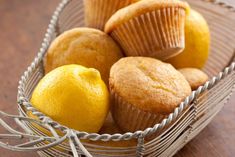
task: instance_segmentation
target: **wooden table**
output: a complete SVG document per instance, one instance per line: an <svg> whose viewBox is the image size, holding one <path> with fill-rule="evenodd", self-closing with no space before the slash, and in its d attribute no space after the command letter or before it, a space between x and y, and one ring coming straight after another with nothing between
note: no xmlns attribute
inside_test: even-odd
<svg viewBox="0 0 235 157"><path fill-rule="evenodd" d="M18 81L21 75L32 60L36 54L39 48L51 15L59 1L60 0L42 0L38 1L28 0L0 0L0 43L1 47L0 58L0 109L9 113L17 114L16 100L16 96ZM181 150L175 157L235 157L235 151L235 94L230 101L209 125L194 139ZM0 148L0 156L7 157L28 157L37 156L35 152L13 152ZM233 0L229 0L230 2L234 2Z"/></svg>

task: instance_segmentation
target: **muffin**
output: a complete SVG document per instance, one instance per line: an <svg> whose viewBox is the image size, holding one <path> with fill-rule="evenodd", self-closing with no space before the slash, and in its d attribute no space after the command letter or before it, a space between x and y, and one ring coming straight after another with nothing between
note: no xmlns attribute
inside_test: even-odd
<svg viewBox="0 0 235 157"><path fill-rule="evenodd" d="M68 64L77 64L82 65L89 68L94 68L98 70L101 74L101 76L105 83L108 84L109 73L111 66L123 56L121 50L114 40L102 31L90 28L75 28L65 32L55 39L50 46L45 56L44 63L45 72L47 73L52 70L60 66Z"/></svg>
<svg viewBox="0 0 235 157"><path fill-rule="evenodd" d="M184 29L186 12L188 9L188 3L177 0L142 0L119 10L109 19L105 26L105 32L110 34L120 45L124 51L127 56L139 56L154 57L163 60L167 59L176 55L180 53L184 48L185 44L184 33Z"/></svg>
<svg viewBox="0 0 235 157"><path fill-rule="evenodd" d="M181 68L183 69L178 69L181 73L186 79L189 83L191 87L192 90L196 90L197 89L201 86L205 84L208 80L209 78L207 74L200 70L196 68Z"/></svg>
<svg viewBox="0 0 235 157"><path fill-rule="evenodd" d="M156 59L145 57L127 57L121 59L112 66L110 74L109 85L110 90L111 94L112 103L111 108L112 115L116 123L123 131L128 132L128 131L133 132L139 130L143 130L154 125L162 120L178 106L185 98L191 94L191 89L189 84L181 73L177 71L174 67L169 64L167 64Z"/></svg>
<svg viewBox="0 0 235 157"><path fill-rule="evenodd" d="M138 0L84 0L85 14L85 25L88 27L96 28L102 30L104 30L104 26L108 19L118 10Z"/></svg>

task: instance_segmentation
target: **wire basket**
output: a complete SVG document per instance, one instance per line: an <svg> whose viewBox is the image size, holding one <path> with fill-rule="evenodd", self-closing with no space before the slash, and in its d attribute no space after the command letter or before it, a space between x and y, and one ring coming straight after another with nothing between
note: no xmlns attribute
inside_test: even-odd
<svg viewBox="0 0 235 157"><path fill-rule="evenodd" d="M0 111L0 124L4 127L7 132L6 134L0 134L0 146L11 150L22 151L37 151L40 156L116 156L120 157L141 156L160 156L164 157L168 156L172 156L200 132L213 118L221 109L228 100L232 93L235 82L235 66L234 59L235 37L235 9L231 6L217 1L197 0L188 0L190 5L204 15L208 22L211 33L211 52L207 63L204 70L212 79L200 87L189 96L169 116L160 123L150 128L140 131L124 133L125 134L103 134L89 133L76 131L63 126L41 113L31 106L29 100L33 90L44 74L43 67L43 57L54 38L63 32L72 28L84 26L84 10L82 0L63 0L59 5L53 15L39 53L20 79L18 90L18 105L20 116L9 115ZM123 141L126 140L132 140L136 141L136 146L128 147L116 147L99 145L95 143L91 143L88 141ZM18 131L7 124L5 118L14 119L22 129ZM38 120L28 118L26 113L30 111L40 119ZM10 140L20 140L19 144L12 144Z"/></svg>

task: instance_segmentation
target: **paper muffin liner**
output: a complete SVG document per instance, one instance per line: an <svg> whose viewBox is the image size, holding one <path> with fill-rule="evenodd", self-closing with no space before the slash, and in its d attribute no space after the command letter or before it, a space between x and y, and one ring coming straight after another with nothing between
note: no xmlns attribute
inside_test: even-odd
<svg viewBox="0 0 235 157"><path fill-rule="evenodd" d="M111 3L110 0L84 0L85 14L85 23L87 27L98 28L96 29L104 30L104 26L108 19L118 10L134 2L134 0L113 0Z"/></svg>
<svg viewBox="0 0 235 157"><path fill-rule="evenodd" d="M138 109L138 108L122 99L112 88L110 88L112 101L111 112L114 120L120 129L125 132L134 132L139 130L143 130L149 127L153 127L156 124L162 121L168 115L159 114L155 114Z"/></svg>
<svg viewBox="0 0 235 157"><path fill-rule="evenodd" d="M126 56L139 56L154 57L160 59L165 60L178 54L184 49L185 45L184 28L185 22L186 10L182 8L178 7L167 7L169 8L164 8L143 14L133 18L118 26L110 33L113 38L119 43L125 52Z"/></svg>

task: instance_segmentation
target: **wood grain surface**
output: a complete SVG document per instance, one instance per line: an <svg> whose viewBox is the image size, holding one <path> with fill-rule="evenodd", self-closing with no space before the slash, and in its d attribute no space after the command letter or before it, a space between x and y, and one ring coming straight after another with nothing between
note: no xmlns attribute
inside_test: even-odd
<svg viewBox="0 0 235 157"><path fill-rule="evenodd" d="M42 0L38 1L30 0L0 0L0 49L0 109L9 113L17 114L16 97L18 81L21 75L29 64L30 64L40 47L41 42L50 19L50 17L59 1L60 0ZM179 157L235 157L235 94L229 102L210 124L194 139L189 143L179 152L174 156ZM13 152L0 148L0 157L26 157L39 156L34 152ZM229 1L235 4L235 0L227 0Z"/></svg>

